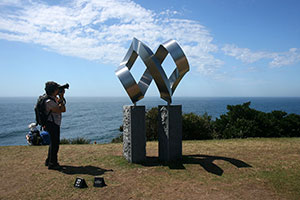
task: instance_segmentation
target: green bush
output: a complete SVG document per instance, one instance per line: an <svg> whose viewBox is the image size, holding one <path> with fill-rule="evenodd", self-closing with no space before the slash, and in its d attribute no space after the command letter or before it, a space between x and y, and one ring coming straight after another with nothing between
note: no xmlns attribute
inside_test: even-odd
<svg viewBox="0 0 300 200"><path fill-rule="evenodd" d="M60 140L60 144L70 144L70 140L65 138L63 138Z"/></svg>
<svg viewBox="0 0 300 200"><path fill-rule="evenodd" d="M300 137L300 115L294 114L288 114L283 111L274 111L267 113L250 108L251 102L247 102L239 105L228 105L227 108L228 112L215 120L212 120L210 116L206 113L202 115L197 115L193 113L183 114L182 117L182 133L183 140L192 140L215 139L241 138L256 137ZM154 107L146 112L146 136L148 141L157 140L158 136L157 129L158 131L158 108ZM112 141L118 142L122 142L122 134ZM123 131L123 127L121 126L119 131Z"/></svg>
<svg viewBox="0 0 300 200"><path fill-rule="evenodd" d="M64 138L60 140L60 144L90 144L91 141L88 139L83 138L79 137L71 139L68 139Z"/></svg>
<svg viewBox="0 0 300 200"><path fill-rule="evenodd" d="M220 119L217 118L215 122L215 129L218 138L226 139L231 138L240 138L253 137L260 136L261 134L261 130L259 129L259 125L261 120L264 120L263 116L260 116L261 112L250 108L250 102L247 102L241 105L228 105L226 110L230 110L225 114L220 116Z"/></svg>
<svg viewBox="0 0 300 200"><path fill-rule="evenodd" d="M158 133L157 135L158 124L157 120L158 114L158 108L156 107L154 107L152 108L146 112L145 117L146 138L148 142L149 141L158 140ZM123 142L123 135L122 133L116 137L112 139L111 143L118 143ZM123 132L123 126L122 124L119 128L119 132Z"/></svg>
<svg viewBox="0 0 300 200"><path fill-rule="evenodd" d="M227 106L228 112L216 119L215 124L215 129L218 138L236 138L259 137L300 137L300 115L292 114L288 114L283 111L273 111L270 113L261 112L251 108L250 107L251 102L247 102L241 105L231 105Z"/></svg>
<svg viewBox="0 0 300 200"><path fill-rule="evenodd" d="M210 116L206 113L202 116L199 116L193 113L188 113L190 114L185 114L182 116L183 130L183 139L186 140L195 140L212 139L214 138L213 123ZM152 108L146 112L145 119L146 133L146 137L147 141L159 140L158 139L158 107L154 107ZM122 133L115 138L111 140L112 143L116 143L124 141L123 140L123 138ZM123 126L119 126L121 127L119 129L121 133L123 130Z"/></svg>
<svg viewBox="0 0 300 200"><path fill-rule="evenodd" d="M71 144L90 144L91 141L88 139L77 137L79 138L75 138L71 140Z"/></svg>
<svg viewBox="0 0 300 200"><path fill-rule="evenodd" d="M196 140L213 139L214 137L214 133L213 124L210 116L206 113L204 115L200 116L193 113L188 113L190 114L183 114L182 119L182 136L183 140Z"/></svg>
<svg viewBox="0 0 300 200"><path fill-rule="evenodd" d="M154 107L152 108L146 112L145 118L146 130L146 135L147 141L159 140L158 139L158 108L156 107Z"/></svg>
<svg viewBox="0 0 300 200"><path fill-rule="evenodd" d="M123 134L122 133L120 134L116 137L112 139L111 143L119 143L123 142ZM122 130L123 132L123 129L120 129L120 132Z"/></svg>
<svg viewBox="0 0 300 200"><path fill-rule="evenodd" d="M282 122L282 126L286 132L287 137L300 137L300 115L293 114L289 114L284 118Z"/></svg>
<svg viewBox="0 0 300 200"><path fill-rule="evenodd" d="M212 121L210 116L206 113L204 115L200 116L197 115L193 113L189 113L187 114L183 114L182 117L182 128L183 140L194 140L213 139L213 134L214 134ZM158 140L158 107L154 107L152 108L146 112L146 135L147 141Z"/></svg>

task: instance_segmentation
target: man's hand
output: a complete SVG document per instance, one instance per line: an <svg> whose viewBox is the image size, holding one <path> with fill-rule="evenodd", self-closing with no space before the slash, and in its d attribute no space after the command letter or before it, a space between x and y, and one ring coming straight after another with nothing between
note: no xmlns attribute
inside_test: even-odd
<svg viewBox="0 0 300 200"><path fill-rule="evenodd" d="M59 94L60 99L63 99L64 97L65 89L63 89Z"/></svg>
<svg viewBox="0 0 300 200"><path fill-rule="evenodd" d="M65 102L64 95L65 91L64 89L58 94L59 98L56 97L56 101L58 105L55 107L51 108L51 111L55 113L59 113L66 112Z"/></svg>

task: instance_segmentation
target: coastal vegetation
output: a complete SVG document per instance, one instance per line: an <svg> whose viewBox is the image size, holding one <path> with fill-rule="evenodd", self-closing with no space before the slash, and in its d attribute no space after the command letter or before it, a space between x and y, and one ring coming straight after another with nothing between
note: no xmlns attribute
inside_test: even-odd
<svg viewBox="0 0 300 200"><path fill-rule="evenodd" d="M68 138L63 138L60 140L60 144L90 144L91 142L91 140L81 137L76 137L78 138L66 139Z"/></svg>
<svg viewBox="0 0 300 200"><path fill-rule="evenodd" d="M183 140L196 140L219 139L241 138L262 137L300 137L300 115L294 114L288 114L283 111L273 111L269 113L259 111L250 107L251 102L247 102L239 105L228 105L227 108L228 112L213 120L206 112L202 115L198 115L194 113L186 113L182 115L182 133ZM158 140L157 128L158 124L157 120L158 112L158 108L155 107L147 111L146 116L146 133L147 141ZM112 140L113 143L122 141L122 134ZM122 125L119 131L123 130Z"/></svg>

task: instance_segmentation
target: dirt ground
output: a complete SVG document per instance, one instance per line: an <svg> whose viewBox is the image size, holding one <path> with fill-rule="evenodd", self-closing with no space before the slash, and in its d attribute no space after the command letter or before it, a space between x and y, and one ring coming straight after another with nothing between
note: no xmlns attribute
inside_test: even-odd
<svg viewBox="0 0 300 200"><path fill-rule="evenodd" d="M59 152L59 162L64 167L62 171L49 170L43 165L47 154L47 146L18 146L0 147L0 175L2 182L0 186L0 199L108 199L219 199L273 199L300 199L300 139L292 138L288 139L255 139L233 140L189 141L183 141L183 158L181 162L163 164L158 161L158 142L147 142L147 161L142 164L130 164L122 156L122 144L61 145ZM102 188L93 187L93 181L96 176L104 177L107 186ZM74 182L77 177L84 178L89 188L79 189L74 187Z"/></svg>

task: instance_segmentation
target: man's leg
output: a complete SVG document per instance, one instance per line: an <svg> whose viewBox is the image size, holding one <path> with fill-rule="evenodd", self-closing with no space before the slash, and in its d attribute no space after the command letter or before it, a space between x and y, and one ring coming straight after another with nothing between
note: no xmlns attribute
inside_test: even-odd
<svg viewBox="0 0 300 200"><path fill-rule="evenodd" d="M60 134L60 127L57 125L53 123L48 123L48 133L49 131L51 141L49 147L48 154L48 158L46 159L46 163L48 160L48 168L51 169L55 169L58 167L59 167L57 160L57 153L58 153L60 138L59 140Z"/></svg>
<svg viewBox="0 0 300 200"><path fill-rule="evenodd" d="M58 159L57 157L59 148L60 138L60 127L58 125L54 124L54 133L55 133L53 137L53 142L54 140L53 145L51 151L51 161L50 163L54 165L58 165Z"/></svg>
<svg viewBox="0 0 300 200"><path fill-rule="evenodd" d="M50 142L48 150L48 155L46 160L45 161L45 166L48 166L50 161L51 155L52 150L53 152L53 146L52 142L53 143L52 141L54 141L54 137L53 139L54 134L53 123L47 122L46 126L46 130L49 134L50 138Z"/></svg>

